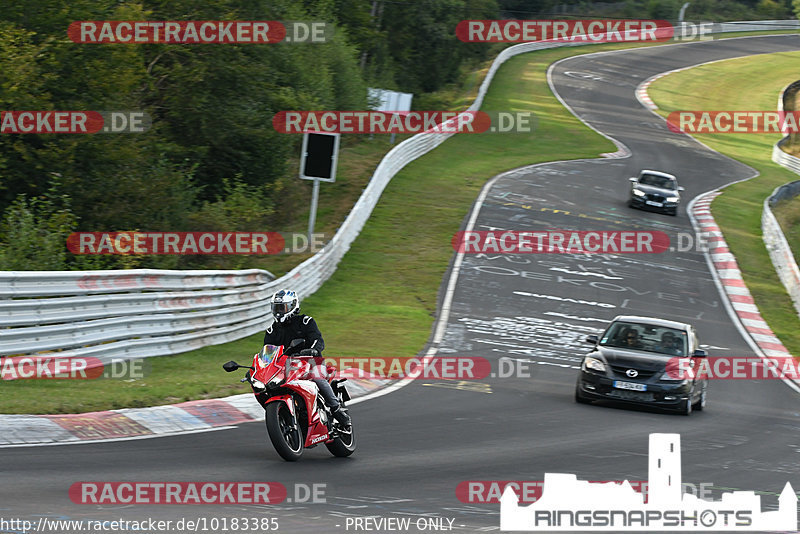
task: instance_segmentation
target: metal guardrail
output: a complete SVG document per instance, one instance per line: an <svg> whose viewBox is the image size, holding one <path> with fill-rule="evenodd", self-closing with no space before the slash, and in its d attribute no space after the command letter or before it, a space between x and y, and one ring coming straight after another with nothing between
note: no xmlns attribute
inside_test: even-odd
<svg viewBox="0 0 800 534"><path fill-rule="evenodd" d="M322 250L279 279L263 270L217 271L128 270L79 272L0 272L0 356L49 354L57 350L57 357L94 357L105 363L118 360L175 354L210 345L233 341L261 331L271 322L268 303L271 293L282 287L292 287L302 296L312 295L331 275L360 232L389 182L404 166L439 146L454 133L420 133L398 144L382 159L369 183L338 231ZM567 46L582 46L593 42L545 42L521 43L505 49L494 60L469 111L478 111L495 74L503 63L516 55L537 50ZM800 21L753 21L720 24L714 32L747 31L763 29L799 29Z"/></svg>

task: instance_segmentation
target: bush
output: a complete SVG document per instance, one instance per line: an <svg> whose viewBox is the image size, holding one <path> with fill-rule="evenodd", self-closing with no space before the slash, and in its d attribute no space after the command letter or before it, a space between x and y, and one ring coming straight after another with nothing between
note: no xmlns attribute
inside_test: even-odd
<svg viewBox="0 0 800 534"><path fill-rule="evenodd" d="M69 208L69 199L67 195L55 196L53 187L46 196L29 198L21 194L5 211L0 231L1 240L0 251L0 270L66 270L68 253L66 247L66 239L77 227L78 220Z"/></svg>

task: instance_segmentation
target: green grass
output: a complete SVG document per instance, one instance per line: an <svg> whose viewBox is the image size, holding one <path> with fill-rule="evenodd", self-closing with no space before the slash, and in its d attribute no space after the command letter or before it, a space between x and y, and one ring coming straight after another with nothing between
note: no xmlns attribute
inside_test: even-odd
<svg viewBox="0 0 800 534"><path fill-rule="evenodd" d="M763 243L760 222L763 202L778 185L797 179L796 175L771 161L772 146L781 136L765 134L705 134L694 136L712 148L754 168L760 173L758 177L726 188L712 204L712 212L737 260L745 281L763 317L788 349L794 354L800 354L800 322L792 303L779 280ZM663 114L678 110L776 110L778 96L782 88L800 77L797 67L800 52L770 54L767 60L762 56L735 59L699 67L661 78L652 85L649 92Z"/></svg>
<svg viewBox="0 0 800 534"><path fill-rule="evenodd" d="M547 161L593 157L616 150L612 143L583 125L561 106L551 93L546 82L546 70L551 63L568 56L641 46L633 43L547 50L518 56L505 63L496 76L482 108L487 110L533 111L538 118L535 132L528 134L482 134L453 136L437 149L408 165L389 184L365 227L333 275L318 292L303 301L303 310L313 315L324 333L329 357L379 356L414 357L428 340L436 312L437 294L444 274L454 253L449 242L464 220L482 186L495 174L520 166ZM47 381L20 381L3 383L4 394L0 400L0 413L71 413L114 408L147 406L223 396L248 390L238 382L238 373L226 374L220 364L232 358L244 364L260 346L261 334L238 341L148 360L149 373L143 380ZM321 204L328 204L323 226L335 228L359 195L363 176L380 157L374 145L356 144L352 151L364 151L364 164L354 160L353 169L361 178L351 180L351 197L322 184ZM485 69L470 82L469 93L473 93L485 73ZM288 258L279 270L288 270L292 264Z"/></svg>

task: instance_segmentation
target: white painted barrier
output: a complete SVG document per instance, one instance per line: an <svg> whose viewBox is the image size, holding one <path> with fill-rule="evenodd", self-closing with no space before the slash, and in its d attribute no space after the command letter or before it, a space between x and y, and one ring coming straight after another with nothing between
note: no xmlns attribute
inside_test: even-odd
<svg viewBox="0 0 800 534"><path fill-rule="evenodd" d="M761 221L762 237L776 271L782 283L788 292L796 310L800 316L800 271L792 251L779 224L770 208L779 200L791 198L800 193L800 181L795 181L776 188L770 196L764 201ZM772 160L782 166L800 175L800 159L783 151L781 147L789 138L785 137L773 146ZM778 111L783 111L783 91L778 99Z"/></svg>

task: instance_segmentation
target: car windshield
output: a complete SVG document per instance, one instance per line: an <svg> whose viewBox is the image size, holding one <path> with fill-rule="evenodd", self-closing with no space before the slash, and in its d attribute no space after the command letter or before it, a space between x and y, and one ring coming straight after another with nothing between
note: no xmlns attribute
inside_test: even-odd
<svg viewBox="0 0 800 534"><path fill-rule="evenodd" d="M657 353L674 356L685 356L687 348L687 333L683 330L647 324L619 321L612 324L604 333L600 341L600 346L625 348L630 349Z"/></svg>
<svg viewBox="0 0 800 534"><path fill-rule="evenodd" d="M264 345L259 355L259 358L264 365L268 365L279 352L282 346Z"/></svg>
<svg viewBox="0 0 800 534"><path fill-rule="evenodd" d="M650 174L644 174L639 178L639 183L643 185L647 185L670 190L676 190L676 181L671 178L663 176Z"/></svg>

